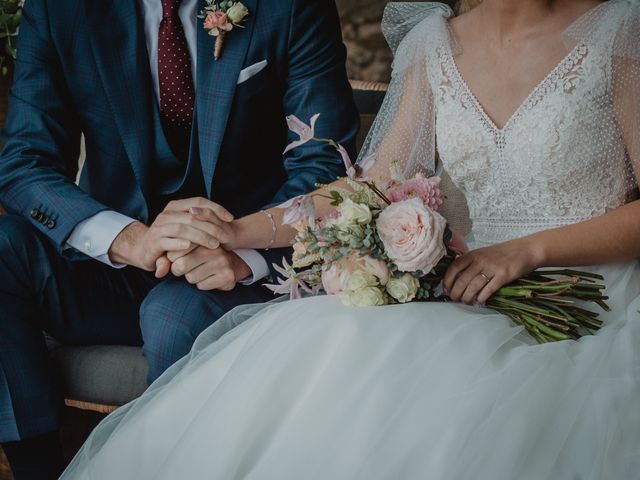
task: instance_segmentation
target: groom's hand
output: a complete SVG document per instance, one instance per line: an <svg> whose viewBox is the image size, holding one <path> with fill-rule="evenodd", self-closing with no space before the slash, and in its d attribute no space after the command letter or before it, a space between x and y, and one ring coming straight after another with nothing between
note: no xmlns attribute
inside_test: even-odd
<svg viewBox="0 0 640 480"><path fill-rule="evenodd" d="M170 202L149 228L138 221L126 227L114 241L109 251L109 257L113 262L131 265L147 271L164 271L168 274L169 262L166 257L166 252L186 251L198 246L213 248L219 247L221 241L229 241L231 229L229 222L233 220L232 214L219 205L204 198L193 198Z"/></svg>
<svg viewBox="0 0 640 480"><path fill-rule="evenodd" d="M185 239L177 238L177 228L168 226L159 227L154 224L150 228L139 222L134 222L125 228L115 239L109 250L109 256L112 262L133 266L148 271L156 270L156 262L168 251L191 248L191 241Z"/></svg>
<svg viewBox="0 0 640 480"><path fill-rule="evenodd" d="M211 236L206 246L194 241L188 249L170 251L156 260L156 278L163 278L170 272L172 263L177 259L189 253L199 246L214 249L219 247L221 243L231 241L233 234L231 223L234 219L233 215L219 204L202 197L196 197L169 202L157 220L160 223L170 223L177 222L200 229Z"/></svg>
<svg viewBox="0 0 640 480"><path fill-rule="evenodd" d="M184 277L188 283L195 285L201 290L218 290L229 291L233 289L238 282L250 276L252 272L246 263L234 252L229 252L221 248L213 249L198 247L174 261L171 266L171 272L178 277Z"/></svg>

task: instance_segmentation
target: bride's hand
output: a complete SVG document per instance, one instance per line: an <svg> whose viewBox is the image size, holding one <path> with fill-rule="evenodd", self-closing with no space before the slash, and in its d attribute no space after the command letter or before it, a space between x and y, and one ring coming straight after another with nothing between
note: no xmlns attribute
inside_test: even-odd
<svg viewBox="0 0 640 480"><path fill-rule="evenodd" d="M542 255L539 247L527 238L523 238L492 246L471 251L455 260L446 272L444 279L444 290L453 301L459 301L469 304L477 303L482 305L501 287L542 266Z"/></svg>
<svg viewBox="0 0 640 480"><path fill-rule="evenodd" d="M156 223L161 224L169 219L191 226L204 232L209 238L208 248L218 248L221 244L230 242L235 236L231 225L234 219L233 215L219 204L202 197L197 197L169 202L161 214L156 218ZM156 278L162 278L169 273L172 263L193 251L198 245L193 245L189 249L178 251L169 251L156 261Z"/></svg>

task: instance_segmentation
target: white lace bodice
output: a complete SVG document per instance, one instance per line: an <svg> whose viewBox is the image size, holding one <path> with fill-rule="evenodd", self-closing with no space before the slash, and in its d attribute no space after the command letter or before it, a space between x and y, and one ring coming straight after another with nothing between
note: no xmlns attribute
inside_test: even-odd
<svg viewBox="0 0 640 480"><path fill-rule="evenodd" d="M360 154L360 158L375 159L376 164L370 175L383 180L391 168L409 177L420 171L436 172L440 163L467 198L475 244L493 244L524 236L542 230L588 220L612 210L637 197L637 179L640 175L640 0L610 0L597 5L573 22L557 40L567 54L531 93L502 128L498 128L486 113L457 69L456 59L461 47L447 21L453 14L451 8L441 3L389 2L381 26L395 55L392 78L385 100Z"/></svg>
<svg viewBox="0 0 640 480"><path fill-rule="evenodd" d="M502 128L498 128L487 115L458 71L451 42L442 42L428 58L429 81L434 94L436 143L443 166L467 198L475 241L480 243L491 244L523 236L537 231L587 220L622 205L630 199L635 186L630 180L631 170L615 116L612 88L612 53L615 22L610 22L609 32L604 24L598 35L599 41L588 45L579 42L534 90Z"/></svg>

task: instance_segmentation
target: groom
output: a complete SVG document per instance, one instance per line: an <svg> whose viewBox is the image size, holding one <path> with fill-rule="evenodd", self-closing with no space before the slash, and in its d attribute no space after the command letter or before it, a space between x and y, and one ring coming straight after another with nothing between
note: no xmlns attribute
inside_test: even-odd
<svg viewBox="0 0 640 480"><path fill-rule="evenodd" d="M0 155L0 202L10 214L0 217L0 440L18 479L56 478L63 464L56 433L60 425L61 392L55 380L42 331L67 344L142 344L150 367L149 382L188 352L196 336L234 306L272 298L260 284L286 251L223 251L211 237L223 225L195 220L193 213L213 211L224 219L223 207L238 217L312 190L317 182L329 182L342 173L341 161L332 149L309 144L283 157L288 138L285 116L292 113L304 120L321 111L316 128L325 136L341 141L353 154L357 117L344 67L345 57L334 0L242 0L249 13L241 26L227 32L219 60L214 60L214 40L196 15L207 5L201 0L27 0L23 14L9 115L4 131L4 147ZM179 274L157 279L152 272L168 252L193 249ZM81 132L86 142L86 161L77 187L75 181Z"/></svg>

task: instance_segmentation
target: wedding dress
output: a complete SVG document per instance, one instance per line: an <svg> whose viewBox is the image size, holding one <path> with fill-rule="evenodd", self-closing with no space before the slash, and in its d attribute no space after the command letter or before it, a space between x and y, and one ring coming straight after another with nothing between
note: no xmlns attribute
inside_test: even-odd
<svg viewBox="0 0 640 480"><path fill-rule="evenodd" d="M487 309L450 303L419 303L371 308L343 307L336 297L326 296L238 308L199 337L190 355L173 367L140 398L103 420L69 467L63 479L332 479L629 480L640 479L640 267L637 263L586 268L604 273L612 310L601 315L606 325L597 333L578 340L539 345L506 318ZM364 150L385 163L390 148L407 173L419 168L434 169L436 147L444 168L466 195L473 223L473 245L493 244L545 229L591 219L636 198L636 169L640 163L640 3L629 0L613 0L593 8L565 31L566 55L540 83L501 129L492 122L456 67L457 44L446 22L452 11L440 4L389 4L383 26L396 56L391 89Z"/></svg>

